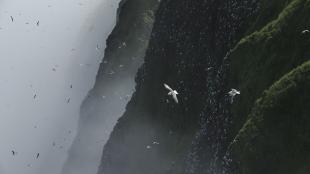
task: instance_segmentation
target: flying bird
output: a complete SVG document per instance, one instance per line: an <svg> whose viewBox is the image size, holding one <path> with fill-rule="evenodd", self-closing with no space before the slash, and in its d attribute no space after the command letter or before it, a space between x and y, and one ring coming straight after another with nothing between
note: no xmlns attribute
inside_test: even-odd
<svg viewBox="0 0 310 174"><path fill-rule="evenodd" d="M14 20L13 16L10 16L12 23Z"/></svg>
<svg viewBox="0 0 310 174"><path fill-rule="evenodd" d="M71 90L73 87L73 85L70 85Z"/></svg>
<svg viewBox="0 0 310 174"><path fill-rule="evenodd" d="M37 96L37 95L36 93L33 97L35 100Z"/></svg>
<svg viewBox="0 0 310 174"><path fill-rule="evenodd" d="M67 101L67 103L70 103L71 98L68 98Z"/></svg>
<svg viewBox="0 0 310 174"><path fill-rule="evenodd" d="M36 159L38 159L40 155L39 152L38 154L37 152Z"/></svg>
<svg viewBox="0 0 310 174"><path fill-rule="evenodd" d="M154 141L153 144L155 145L159 145L161 143Z"/></svg>
<svg viewBox="0 0 310 174"><path fill-rule="evenodd" d="M164 86L168 91L169 89L169 91L168 95L172 96L172 97L177 104L178 102L177 96L179 93L175 90L174 90L171 88L166 84L164 84Z"/></svg>
<svg viewBox="0 0 310 174"><path fill-rule="evenodd" d="M233 100L236 95L240 95L240 91L239 91L235 89L230 89L232 90L228 92L228 93L231 98L231 103L233 103Z"/></svg>
<svg viewBox="0 0 310 174"><path fill-rule="evenodd" d="M309 33L310 31L308 30L303 30L302 33L303 34Z"/></svg>
<svg viewBox="0 0 310 174"><path fill-rule="evenodd" d="M39 26L40 22L41 21L37 21L36 25Z"/></svg>
<svg viewBox="0 0 310 174"><path fill-rule="evenodd" d="M11 151L13 156L17 155L15 154L17 153L13 150Z"/></svg>

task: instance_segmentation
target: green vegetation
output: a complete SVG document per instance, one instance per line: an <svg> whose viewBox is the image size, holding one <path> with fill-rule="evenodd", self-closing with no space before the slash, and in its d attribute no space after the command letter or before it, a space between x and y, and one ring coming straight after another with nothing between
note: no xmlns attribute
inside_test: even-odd
<svg viewBox="0 0 310 174"><path fill-rule="evenodd" d="M249 173L254 174L268 173L273 174L304 174L309 173L310 155L310 88L310 60L283 77L278 81L258 99L253 109L250 114L250 117L237 136L231 146L233 155L241 167L239 172L243 174Z"/></svg>
<svg viewBox="0 0 310 174"><path fill-rule="evenodd" d="M231 134L231 137L235 137L230 147L233 159L238 169L234 173L243 174L259 174L263 173L278 174L300 174L309 173L310 155L310 64L309 60L310 56L310 35L301 33L304 29L309 29L310 25L310 0L301 0L279 1L280 0L271 2L263 1L260 14L250 30L255 31L242 39L232 51L229 58L231 66L229 81L229 86L240 89L242 94L232 106L232 111L234 122ZM275 19L276 12L281 12ZM271 10L268 14L268 9Z"/></svg>
<svg viewBox="0 0 310 174"><path fill-rule="evenodd" d="M295 0L288 4L275 20L271 21L259 31L254 32L250 35L242 39L233 50L230 56L231 63L230 82L229 86L237 88L241 90L242 94L232 108L235 123L232 135L235 135L244 123L255 101L262 93L266 89L282 76L291 70L309 59L310 51L309 46L310 36L301 34L301 31L310 26L310 0Z"/></svg>

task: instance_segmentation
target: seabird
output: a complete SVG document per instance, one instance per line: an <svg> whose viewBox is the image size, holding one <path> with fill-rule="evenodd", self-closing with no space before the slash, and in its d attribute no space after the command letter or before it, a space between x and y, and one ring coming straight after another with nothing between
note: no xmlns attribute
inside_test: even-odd
<svg viewBox="0 0 310 174"><path fill-rule="evenodd" d="M111 75L113 75L115 72L111 70L108 74Z"/></svg>
<svg viewBox="0 0 310 174"><path fill-rule="evenodd" d="M40 154L38 153L37 152L36 159L38 159Z"/></svg>
<svg viewBox="0 0 310 174"><path fill-rule="evenodd" d="M164 84L164 86L168 91L169 89L169 91L168 95L172 96L172 97L177 104L178 102L177 96L179 93L175 90L174 90L171 88L166 84Z"/></svg>
<svg viewBox="0 0 310 174"><path fill-rule="evenodd" d="M73 85L70 85L71 90L73 87Z"/></svg>
<svg viewBox="0 0 310 174"><path fill-rule="evenodd" d="M36 93L33 97L35 100L37 96L37 95Z"/></svg>
<svg viewBox="0 0 310 174"><path fill-rule="evenodd" d="M15 154L17 153L13 150L11 151L13 156L17 155Z"/></svg>
<svg viewBox="0 0 310 174"><path fill-rule="evenodd" d="M41 21L37 21L36 25L39 26L40 22Z"/></svg>
<svg viewBox="0 0 310 174"><path fill-rule="evenodd" d="M155 141L152 143L155 145L159 145L159 143Z"/></svg>
<svg viewBox="0 0 310 174"><path fill-rule="evenodd" d="M70 103L71 98L68 98L67 103Z"/></svg>
<svg viewBox="0 0 310 174"><path fill-rule="evenodd" d="M302 33L303 34L309 33L310 31L308 30L303 30Z"/></svg>
<svg viewBox="0 0 310 174"><path fill-rule="evenodd" d="M12 23L14 20L13 16L10 16Z"/></svg>
<svg viewBox="0 0 310 174"><path fill-rule="evenodd" d="M230 89L232 90L228 92L228 93L231 98L231 103L233 103L233 100L236 95L240 95L240 91L239 91L235 89Z"/></svg>

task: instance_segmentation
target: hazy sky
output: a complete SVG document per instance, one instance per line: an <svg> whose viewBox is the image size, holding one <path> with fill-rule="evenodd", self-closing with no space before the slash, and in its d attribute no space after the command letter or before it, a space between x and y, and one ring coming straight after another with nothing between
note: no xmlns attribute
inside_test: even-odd
<svg viewBox="0 0 310 174"><path fill-rule="evenodd" d="M102 57L106 38L114 26L116 11L119 0L0 0L0 140L0 174L59 174L73 139L76 133L77 122L80 104L94 83L97 70ZM17 155L13 156L11 150L17 151ZM37 160L36 153L41 153ZM95 48L99 45L99 50Z"/></svg>

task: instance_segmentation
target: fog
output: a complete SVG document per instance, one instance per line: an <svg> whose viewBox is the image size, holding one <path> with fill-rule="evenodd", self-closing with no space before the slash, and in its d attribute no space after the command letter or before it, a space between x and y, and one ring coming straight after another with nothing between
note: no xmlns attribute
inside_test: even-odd
<svg viewBox="0 0 310 174"><path fill-rule="evenodd" d="M0 139L0 174L59 174L67 157L67 152L71 145L76 133L79 115L79 110L81 103L94 83L99 64L103 55L106 39L115 24L116 12L118 1L112 0L0 0ZM13 149L17 154L11 154ZM39 158L35 157L40 152Z"/></svg>

